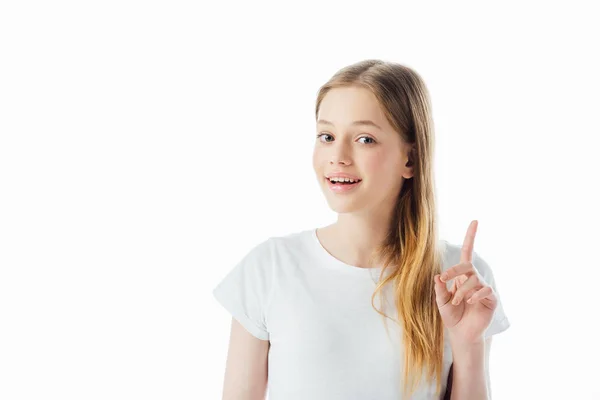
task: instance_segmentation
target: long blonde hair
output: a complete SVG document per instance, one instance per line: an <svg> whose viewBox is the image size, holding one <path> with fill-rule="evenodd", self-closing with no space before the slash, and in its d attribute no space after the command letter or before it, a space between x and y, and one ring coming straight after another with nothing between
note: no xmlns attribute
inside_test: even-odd
<svg viewBox="0 0 600 400"><path fill-rule="evenodd" d="M413 178L405 180L398 196L386 239L373 253L371 260L380 260L382 270L379 282L372 296L372 306L382 316L390 318L375 307L373 301L378 293L382 296L382 289L388 282L392 285L398 316L397 321L402 324L404 351L403 391L410 397L420 382L422 373L426 371L428 381L436 380L437 394L441 390L444 344L444 329L435 299L434 275L441 272L442 255L438 243L435 185L433 173L434 131L429 93L421 77L411 68L396 63L370 59L347 66L335 73L319 90L316 102L315 115L318 119L319 107L325 95L333 88L354 86L369 89L377 98L389 122L405 142L416 146L410 158L414 166ZM383 279L388 267L391 272Z"/></svg>

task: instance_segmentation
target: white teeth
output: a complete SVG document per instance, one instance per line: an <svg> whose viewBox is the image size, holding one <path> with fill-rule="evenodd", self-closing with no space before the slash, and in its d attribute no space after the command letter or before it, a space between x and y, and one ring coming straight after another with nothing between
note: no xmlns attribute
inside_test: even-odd
<svg viewBox="0 0 600 400"><path fill-rule="evenodd" d="M343 178L334 177L328 179L332 182L348 182L353 183L358 182L358 180L354 180L349 178Z"/></svg>

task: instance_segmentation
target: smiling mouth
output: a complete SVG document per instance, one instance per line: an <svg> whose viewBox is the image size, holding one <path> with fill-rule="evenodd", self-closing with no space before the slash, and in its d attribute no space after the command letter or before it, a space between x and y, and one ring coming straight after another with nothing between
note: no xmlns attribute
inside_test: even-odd
<svg viewBox="0 0 600 400"><path fill-rule="evenodd" d="M362 182L362 179L352 182L333 182L327 178L325 178L326 181L330 187L348 187L355 186Z"/></svg>
<svg viewBox="0 0 600 400"><path fill-rule="evenodd" d="M336 185L334 184L345 185L350 185L359 183L362 180L357 180L359 181L349 182L335 182L329 181L330 183Z"/></svg>

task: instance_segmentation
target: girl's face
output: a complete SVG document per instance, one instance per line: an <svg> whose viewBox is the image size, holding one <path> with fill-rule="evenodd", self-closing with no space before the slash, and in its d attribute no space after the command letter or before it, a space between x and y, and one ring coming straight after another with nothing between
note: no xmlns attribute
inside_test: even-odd
<svg viewBox="0 0 600 400"><path fill-rule="evenodd" d="M367 89L355 87L332 88L322 100L318 114L315 144L313 155L313 168L330 207L337 213L347 213L372 210L388 212L394 205L405 178L412 178L413 166L406 167L410 148L388 122L375 96ZM362 180L347 191L335 191L326 177L337 172L348 173Z"/></svg>

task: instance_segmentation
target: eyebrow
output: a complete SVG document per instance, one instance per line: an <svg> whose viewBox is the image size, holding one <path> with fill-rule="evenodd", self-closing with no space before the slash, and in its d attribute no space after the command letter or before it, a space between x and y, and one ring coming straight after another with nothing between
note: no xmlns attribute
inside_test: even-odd
<svg viewBox="0 0 600 400"><path fill-rule="evenodd" d="M371 126L376 128L380 130L384 130L378 125L370 120L358 120L356 121L355 121L351 124L352 126L359 125ZM331 122L323 119L319 119L317 122L318 125L319 123L333 126L335 125Z"/></svg>

